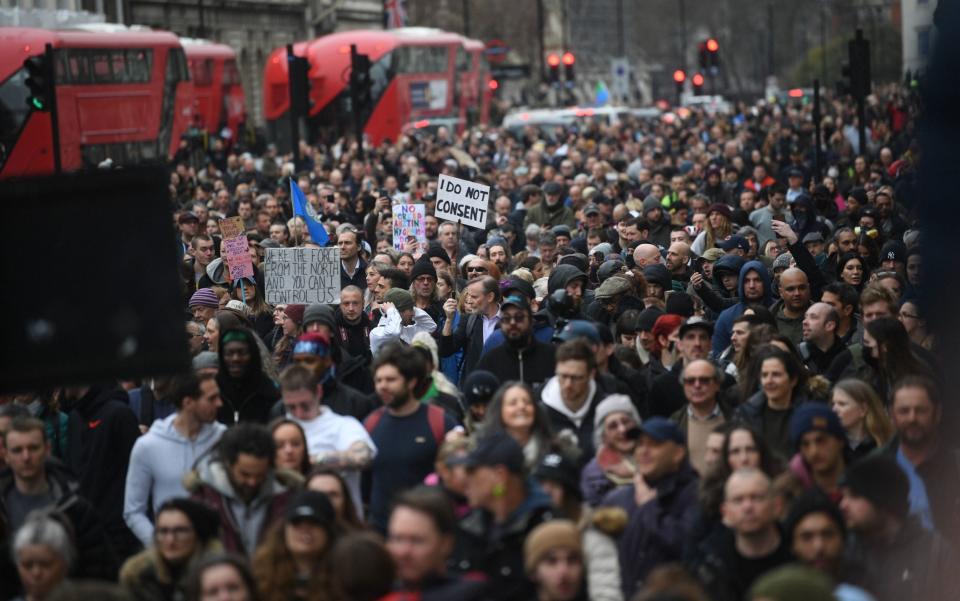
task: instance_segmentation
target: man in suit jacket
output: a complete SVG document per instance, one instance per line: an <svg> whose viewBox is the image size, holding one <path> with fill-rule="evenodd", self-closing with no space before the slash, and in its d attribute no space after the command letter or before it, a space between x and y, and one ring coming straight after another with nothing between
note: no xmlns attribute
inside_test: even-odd
<svg viewBox="0 0 960 601"><path fill-rule="evenodd" d="M496 329L500 318L500 292L497 280L489 276L483 276L471 281L466 288L468 298L467 303L472 312L468 315L462 315L455 332L453 326L457 309L457 300L448 298L443 307L446 318L439 340L438 349L441 357L448 357L463 349L463 359L459 371L461 377L473 370L481 355L484 343Z"/></svg>

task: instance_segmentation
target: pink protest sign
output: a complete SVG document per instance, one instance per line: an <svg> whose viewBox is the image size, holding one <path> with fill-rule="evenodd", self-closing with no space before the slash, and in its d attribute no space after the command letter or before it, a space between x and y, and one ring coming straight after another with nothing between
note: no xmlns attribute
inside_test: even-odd
<svg viewBox="0 0 960 601"><path fill-rule="evenodd" d="M242 220L238 217L220 220L221 233L224 235L222 255L229 269L230 279L235 280L246 277L251 278L255 276L251 257L249 253L249 243L244 233Z"/></svg>
<svg viewBox="0 0 960 601"><path fill-rule="evenodd" d="M425 250L426 244L425 221L426 212L424 204L396 204L392 206L393 224L393 247L399 251L406 251L409 243L417 243L420 250Z"/></svg>

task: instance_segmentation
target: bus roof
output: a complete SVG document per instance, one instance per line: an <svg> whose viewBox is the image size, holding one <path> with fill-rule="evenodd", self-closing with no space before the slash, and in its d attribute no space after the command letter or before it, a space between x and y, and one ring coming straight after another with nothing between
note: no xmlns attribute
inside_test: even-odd
<svg viewBox="0 0 960 601"><path fill-rule="evenodd" d="M202 39L188 38L181 37L180 41L188 58L236 58L236 53L230 46Z"/></svg>

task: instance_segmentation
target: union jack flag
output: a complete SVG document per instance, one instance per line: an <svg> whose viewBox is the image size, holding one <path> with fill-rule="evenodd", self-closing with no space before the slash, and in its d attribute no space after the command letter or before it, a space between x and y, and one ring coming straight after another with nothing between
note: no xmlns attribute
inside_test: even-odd
<svg viewBox="0 0 960 601"><path fill-rule="evenodd" d="M384 0L384 25L386 29L399 28L407 26L407 13L405 9L405 0Z"/></svg>

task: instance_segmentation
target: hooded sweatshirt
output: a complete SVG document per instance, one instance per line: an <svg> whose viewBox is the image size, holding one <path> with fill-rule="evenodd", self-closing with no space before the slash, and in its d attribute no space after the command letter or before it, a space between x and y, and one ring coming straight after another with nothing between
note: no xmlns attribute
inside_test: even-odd
<svg viewBox="0 0 960 601"><path fill-rule="evenodd" d="M585 401L578 411L573 411L567 407L562 398L560 386L558 377L554 376L546 382L541 392L541 400L546 408L548 418L553 431L558 433L564 430L571 430L578 440L579 446L584 452L584 457L591 457L594 453L593 443L594 417L595 409L600 400L598 392L598 386L595 379L590 380L589 387Z"/></svg>
<svg viewBox="0 0 960 601"><path fill-rule="evenodd" d="M154 527L147 515L148 500L152 500L153 514L167 499L184 496L188 493L183 485L183 478L194 466L198 459L206 454L217 442L226 430L226 426L216 422L204 425L194 440L184 437L174 426L175 414L164 419L155 421L149 431L135 442L127 475L124 502L124 518L128 526L145 546L152 544Z"/></svg>
<svg viewBox="0 0 960 601"><path fill-rule="evenodd" d="M760 275L764 288L763 297L756 302L768 308L772 301L772 286L770 274L765 266L760 261L749 261L743 265L740 271L737 290L740 301L736 304L724 310L720 315L717 320L712 341L712 349L714 356L718 356L729 346L732 330L733 321L742 314L748 304L744 295L744 281L747 273L754 271Z"/></svg>
<svg viewBox="0 0 960 601"><path fill-rule="evenodd" d="M279 480L276 473L271 470L254 498L248 502L241 499L234 490L229 478L226 466L221 460L208 457L200 462L195 472L188 476L193 498L208 505L220 514L220 527L221 539L227 551L252 556L258 544L269 527L282 517L294 491Z"/></svg>

